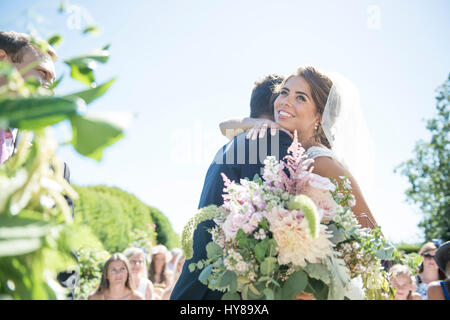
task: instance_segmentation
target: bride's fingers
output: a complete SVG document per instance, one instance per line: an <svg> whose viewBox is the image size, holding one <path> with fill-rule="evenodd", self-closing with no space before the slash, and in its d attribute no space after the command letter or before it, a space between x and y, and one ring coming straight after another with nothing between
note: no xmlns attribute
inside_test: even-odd
<svg viewBox="0 0 450 320"><path fill-rule="evenodd" d="M279 125L275 123L273 123L270 128L271 130L271 134L272 136L276 135L276 131L279 127Z"/></svg>
<svg viewBox="0 0 450 320"><path fill-rule="evenodd" d="M268 124L266 123L265 122L259 130L259 137L260 139L264 138L266 132L268 127Z"/></svg>
<svg viewBox="0 0 450 320"><path fill-rule="evenodd" d="M260 128L259 126L255 126L253 130L252 138L250 139L255 140L256 140L259 132Z"/></svg>
<svg viewBox="0 0 450 320"><path fill-rule="evenodd" d="M250 139L251 136L253 131L253 127L252 129L249 129L247 134L246 139Z"/></svg>

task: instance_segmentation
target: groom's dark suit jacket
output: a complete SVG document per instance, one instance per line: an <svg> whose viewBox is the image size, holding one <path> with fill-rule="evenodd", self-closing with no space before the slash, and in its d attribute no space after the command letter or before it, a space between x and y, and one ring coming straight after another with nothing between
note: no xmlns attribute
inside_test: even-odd
<svg viewBox="0 0 450 320"><path fill-rule="evenodd" d="M223 192L224 184L221 174L222 172L232 181L238 182L245 177L252 180L256 173L262 178L262 170L264 158L269 155L275 156L278 160L283 158L287 154L287 150L292 142L292 139L285 132L277 130L277 135L271 136L269 130L263 139L251 140L246 139L246 133L237 136L218 151L214 160L207 172L199 204L199 209L212 204L219 206L223 204ZM193 257L185 262L182 272L173 290L171 297L172 300L212 300L221 299L223 293L218 291L213 291L199 281L198 277L201 271L197 270L190 272L188 267L190 263L197 262L202 259L206 259L206 244L212 240L211 235L207 230L214 227L215 223L210 219L199 224L194 232L193 241Z"/></svg>

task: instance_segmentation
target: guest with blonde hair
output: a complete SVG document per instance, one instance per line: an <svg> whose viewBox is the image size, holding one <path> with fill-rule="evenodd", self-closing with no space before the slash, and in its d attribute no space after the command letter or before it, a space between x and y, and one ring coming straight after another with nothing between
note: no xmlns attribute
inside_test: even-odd
<svg viewBox="0 0 450 320"><path fill-rule="evenodd" d="M88 297L88 300L145 300L135 289L131 269L127 258L122 253L114 253L107 261L103 269L100 285L97 290Z"/></svg>
<svg viewBox="0 0 450 320"><path fill-rule="evenodd" d="M396 293L395 294L394 300L422 300L422 296L415 291L416 287L415 286L415 282L411 272L407 266L399 264L395 264L397 265L392 266L390 270L390 282L391 286L395 289Z"/></svg>
<svg viewBox="0 0 450 320"><path fill-rule="evenodd" d="M123 254L127 257L130 263L132 273L133 277L134 286L141 295L147 300L155 300L156 296L153 294L154 288L152 283L147 277L147 268L145 256L145 252L141 249L136 247L132 247L125 250Z"/></svg>

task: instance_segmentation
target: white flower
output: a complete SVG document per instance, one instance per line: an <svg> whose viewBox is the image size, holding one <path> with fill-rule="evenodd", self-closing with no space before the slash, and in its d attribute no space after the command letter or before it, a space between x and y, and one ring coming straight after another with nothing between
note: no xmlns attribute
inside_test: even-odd
<svg viewBox="0 0 450 320"><path fill-rule="evenodd" d="M314 239L311 238L307 220L305 219L296 219L296 212L291 212L281 207L275 207L269 212L265 214L269 222L269 226L274 238L278 245L278 262L281 264L287 264L292 263L297 266L304 267L307 262L314 263L320 263L326 257L331 254L332 243L328 239L333 236L327 232L327 228L324 224L319 226L319 235Z"/></svg>
<svg viewBox="0 0 450 320"><path fill-rule="evenodd" d="M362 300L364 299L365 291L363 288L363 281L360 275L358 277L351 279L351 280L345 288L345 296L352 300Z"/></svg>

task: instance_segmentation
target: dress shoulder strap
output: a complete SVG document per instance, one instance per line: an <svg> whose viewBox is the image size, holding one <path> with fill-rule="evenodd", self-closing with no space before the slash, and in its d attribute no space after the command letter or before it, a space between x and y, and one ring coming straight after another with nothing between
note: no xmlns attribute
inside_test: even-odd
<svg viewBox="0 0 450 320"><path fill-rule="evenodd" d="M331 150L325 147L317 146L313 146L307 149L305 153L310 159L314 159L321 156L329 157L333 159L336 159L335 156Z"/></svg>
<svg viewBox="0 0 450 320"><path fill-rule="evenodd" d="M446 299L446 300L450 300L450 291L449 286L450 288L450 282L448 279L445 281L441 281L440 284L442 288L444 295Z"/></svg>

